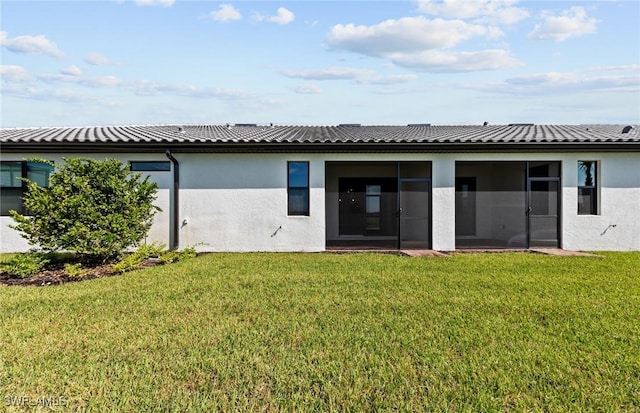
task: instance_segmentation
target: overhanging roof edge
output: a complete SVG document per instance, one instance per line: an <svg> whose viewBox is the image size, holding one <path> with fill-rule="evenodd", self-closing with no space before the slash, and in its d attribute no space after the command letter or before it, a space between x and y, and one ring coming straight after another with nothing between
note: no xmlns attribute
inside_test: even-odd
<svg viewBox="0 0 640 413"><path fill-rule="evenodd" d="M49 152L100 153L108 152L119 153L164 153L165 149L182 152L246 152L296 152L300 153L339 152L348 152L352 153L365 152L373 153L384 152L510 152L516 150L524 150L532 152L576 151L640 151L640 142L488 142L415 142L355 143L351 142L331 143L302 143L274 142L258 143L250 142L228 143L186 143L182 142L170 143L111 143L107 142L99 143L92 142L80 143L43 142L19 143L9 142L1 144L0 152Z"/></svg>

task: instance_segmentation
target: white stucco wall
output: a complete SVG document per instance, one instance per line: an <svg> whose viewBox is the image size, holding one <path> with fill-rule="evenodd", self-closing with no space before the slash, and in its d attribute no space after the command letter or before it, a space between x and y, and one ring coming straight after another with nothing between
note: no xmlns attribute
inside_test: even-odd
<svg viewBox="0 0 640 413"><path fill-rule="evenodd" d="M588 153L572 154L564 156L562 209L563 215L563 248L573 250L640 250L640 153L599 154ZM598 160L597 174L599 194L599 215L577 215L577 164L579 160L587 161Z"/></svg>
<svg viewBox="0 0 640 413"><path fill-rule="evenodd" d="M451 225L455 222L455 163L456 157L452 154L435 155L432 166L432 210L433 214L432 223L432 247L434 250L447 251L455 250L455 225Z"/></svg>
<svg viewBox="0 0 640 413"><path fill-rule="evenodd" d="M324 162L319 155L293 154L173 154L180 161L180 247L195 246L200 250L215 251L321 251L325 249ZM310 170L310 216L287 216L287 161L308 161Z"/></svg>
<svg viewBox="0 0 640 413"><path fill-rule="evenodd" d="M455 250L455 161L562 161L562 209L561 227L563 248L574 250L640 250L640 152L626 153L583 153L425 154L251 154L173 153L180 163L180 194L179 233L180 247L195 246L202 251L321 251L325 249L327 234L327 215L325 197L325 161L429 161L432 165L432 247L437 250ZM310 216L287 216L287 161L310 161ZM578 160L595 160L599 161L600 214L592 216L578 216L577 211L577 164ZM163 210L157 217L146 241L169 244L173 172L153 172L150 177L160 186L157 203ZM29 247L18 234L7 226L12 220L8 217L0 217L0 252L24 251ZM100 159L111 157L125 161L140 160L167 161L163 153L150 154L101 154L92 157ZM0 154L3 161L40 157L61 163L63 155L39 154Z"/></svg>

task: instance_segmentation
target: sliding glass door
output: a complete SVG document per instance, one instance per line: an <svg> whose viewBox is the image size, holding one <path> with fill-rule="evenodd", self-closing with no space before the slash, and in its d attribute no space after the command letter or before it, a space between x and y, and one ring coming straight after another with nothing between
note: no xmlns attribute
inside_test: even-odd
<svg viewBox="0 0 640 413"><path fill-rule="evenodd" d="M488 162L484 161L456 162L455 234L456 238L456 248L517 248L560 247L560 162L522 161L517 162L505 161Z"/></svg>
<svg viewBox="0 0 640 413"><path fill-rule="evenodd" d="M430 181L426 180L401 180L399 196L400 201L399 216L399 249L429 248L430 244Z"/></svg>
<svg viewBox="0 0 640 413"><path fill-rule="evenodd" d="M429 248L431 240L431 218L430 214L431 192L431 162L327 162L326 170L327 247L377 248Z"/></svg>

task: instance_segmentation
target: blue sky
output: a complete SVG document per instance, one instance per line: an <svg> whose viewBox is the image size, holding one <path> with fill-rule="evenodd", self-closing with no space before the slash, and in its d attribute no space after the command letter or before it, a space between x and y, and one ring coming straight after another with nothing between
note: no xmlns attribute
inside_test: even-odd
<svg viewBox="0 0 640 413"><path fill-rule="evenodd" d="M640 1L611 1L423 0L415 1L194 1L166 0L106 1L2 1L0 10L1 76L1 126L6 127L136 124L263 123L315 125L350 123L399 125L408 123L465 124L530 122L537 123L640 123Z"/></svg>

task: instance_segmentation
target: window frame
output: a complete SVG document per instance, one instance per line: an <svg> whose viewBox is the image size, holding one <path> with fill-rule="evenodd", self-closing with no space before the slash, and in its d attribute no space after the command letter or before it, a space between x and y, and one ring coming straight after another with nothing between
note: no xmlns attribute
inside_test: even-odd
<svg viewBox="0 0 640 413"><path fill-rule="evenodd" d="M585 216L588 215L599 215L599 189L599 162L595 160L577 160L577 167L578 178L577 191L577 214ZM585 164L590 163L593 169L593 185L582 185L581 176L581 165ZM581 209L581 204L580 200L582 191L589 191L591 195L591 201L589 206L588 204L588 209Z"/></svg>
<svg viewBox="0 0 640 413"><path fill-rule="evenodd" d="M310 161L287 161L287 216L310 216ZM292 184L291 179L291 167L295 164L301 164L306 165L306 180L305 185L301 186ZM305 200L306 200L306 204L303 209L299 210L292 208L292 191L298 192L303 191L306 193Z"/></svg>
<svg viewBox="0 0 640 413"><path fill-rule="evenodd" d="M29 214L24 205L23 199L28 189L27 184L23 179L20 179L20 185L10 186L0 186L0 196L9 191L19 193L19 208L15 209L9 209L4 212L4 208L0 208L0 216L10 216L9 211L14 210L23 215ZM24 178L29 179L29 168L30 164L44 165L51 166L45 163L27 160L17 161L0 161L0 164L20 164L20 178ZM49 187L49 182L50 176L54 171L53 167L48 173L46 185L43 187Z"/></svg>

